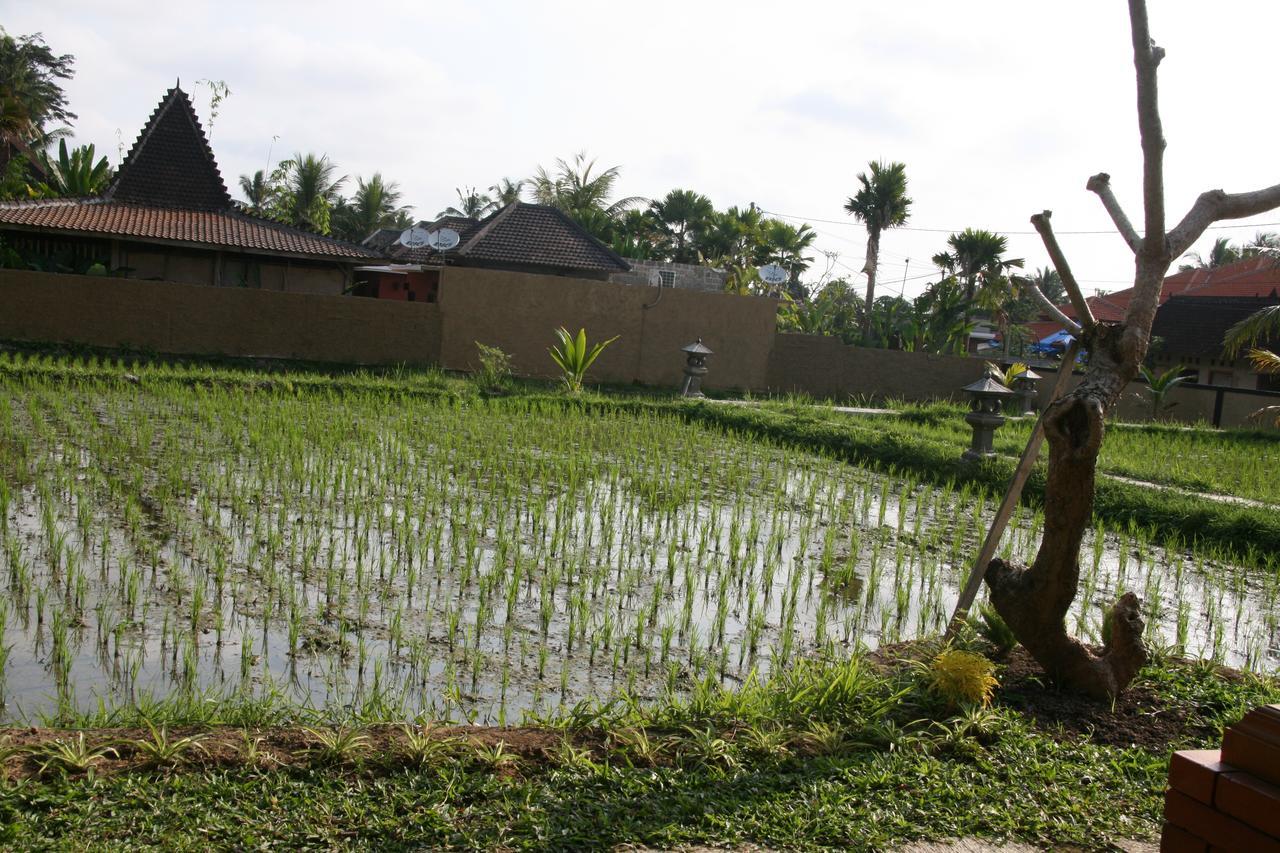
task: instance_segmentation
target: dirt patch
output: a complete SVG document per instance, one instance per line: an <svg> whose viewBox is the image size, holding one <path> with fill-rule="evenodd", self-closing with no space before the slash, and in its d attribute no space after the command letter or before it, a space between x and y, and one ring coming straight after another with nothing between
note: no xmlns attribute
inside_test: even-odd
<svg viewBox="0 0 1280 853"><path fill-rule="evenodd" d="M338 772L356 774L413 764L416 760L403 725L371 725L349 732L358 739L343 755L323 739L343 730L326 727L277 727L256 729L180 727L164 730L163 736L171 745L192 737L192 743L168 759L156 760L142 744L156 742L156 736L148 729L118 728L77 731L44 728L0 729L0 778L31 778L52 773L109 775L126 772L171 772L182 769L254 767L277 768L323 766ZM569 736L556 729L528 727L438 726L411 730L441 744L430 760L470 760L480 765L493 761L494 750L501 744L502 760L491 767L505 777L555 761L567 738L574 747L598 756L604 753L603 738L585 732ZM60 749L67 751L67 761L54 756Z"/></svg>

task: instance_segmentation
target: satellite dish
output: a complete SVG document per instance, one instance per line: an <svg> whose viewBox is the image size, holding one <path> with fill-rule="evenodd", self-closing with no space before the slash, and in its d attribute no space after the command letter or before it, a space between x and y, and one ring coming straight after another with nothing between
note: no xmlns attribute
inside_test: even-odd
<svg viewBox="0 0 1280 853"><path fill-rule="evenodd" d="M772 285L782 284L791 277L787 270L778 264L770 263L759 268L758 271L761 279L766 283Z"/></svg>
<svg viewBox="0 0 1280 853"><path fill-rule="evenodd" d="M444 252L457 246L460 241L460 235L454 230L447 228L443 228L429 232L426 236L428 246L438 252Z"/></svg>
<svg viewBox="0 0 1280 853"><path fill-rule="evenodd" d="M659 270L655 268L656 269L651 269L648 275L648 284L655 287L662 287L662 277Z"/></svg>
<svg viewBox="0 0 1280 853"><path fill-rule="evenodd" d="M418 249L426 247L430 245L430 236L431 232L424 228L415 226L403 231L397 240L398 243L410 249Z"/></svg>

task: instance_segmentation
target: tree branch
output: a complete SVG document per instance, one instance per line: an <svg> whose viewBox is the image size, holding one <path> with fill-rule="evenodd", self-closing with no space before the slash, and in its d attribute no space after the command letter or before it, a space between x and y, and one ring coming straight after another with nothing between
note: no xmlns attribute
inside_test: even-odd
<svg viewBox="0 0 1280 853"><path fill-rule="evenodd" d="M1142 253L1150 260L1159 261L1165 254L1165 217L1163 183L1163 155L1166 144L1163 134L1158 102L1157 69L1165 54L1164 50L1154 44L1150 36L1145 0L1129 0L1133 50L1137 81L1137 107L1143 159L1145 230Z"/></svg>
<svg viewBox="0 0 1280 853"><path fill-rule="evenodd" d="M1280 183L1268 188L1248 193L1228 194L1220 189L1207 191L1200 195L1190 210L1178 225L1169 232L1166 243L1170 258L1181 257L1211 224L1217 221L1247 217L1280 207Z"/></svg>
<svg viewBox="0 0 1280 853"><path fill-rule="evenodd" d="M1095 325L1095 320L1052 230L1050 223L1051 211L1046 210L1031 217L1031 222L1039 234L1070 298L1073 307L1077 314L1079 327L1084 331Z"/></svg>
<svg viewBox="0 0 1280 853"><path fill-rule="evenodd" d="M1136 254L1142 250L1142 238L1138 235L1131 222L1121 207L1110 187L1108 173L1100 173L1089 178L1086 186L1088 190L1097 194L1111 217L1120 234L1132 251Z"/></svg>
<svg viewBox="0 0 1280 853"><path fill-rule="evenodd" d="M1044 295L1035 283L1027 279L1023 279L1024 286L1028 288L1044 309L1056 320L1060 323L1074 336L1078 338L1082 335L1082 327L1077 322L1066 315Z"/></svg>

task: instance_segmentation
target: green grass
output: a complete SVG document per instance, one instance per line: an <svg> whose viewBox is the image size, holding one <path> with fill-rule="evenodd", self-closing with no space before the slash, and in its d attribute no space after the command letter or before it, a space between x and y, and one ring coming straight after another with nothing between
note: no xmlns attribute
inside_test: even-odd
<svg viewBox="0 0 1280 853"><path fill-rule="evenodd" d="M1158 829L1168 757L1164 750L1110 747L1037 729L1018 712L1002 708L953 716L940 707L910 670L881 675L855 661L833 666L804 666L779 682L727 691L704 687L689 700L646 710L625 708L605 713L592 729L598 742L610 732L648 725L655 739L674 738L679 742L657 766L636 760L623 746L574 764L524 761L503 774L461 759L445 759L412 771L388 757L372 756L343 770L317 761L287 768L196 769L162 773L119 772L90 779L60 775L8 783L0 792L0 842L8 849L120 849L141 845L177 849L240 848L349 849L607 849L618 844L759 844L782 849L878 849L907 840L972 836L1099 849L1122 839L1153 838ZM1144 670L1134 688L1156 687L1209 733L1180 739L1174 747L1209 747L1247 707L1280 698L1280 686L1268 679L1223 680L1211 668L1164 663ZM826 726L844 736L827 754L761 755L745 732L766 726L798 733ZM696 751L702 729L714 733L726 752L710 762Z"/></svg>

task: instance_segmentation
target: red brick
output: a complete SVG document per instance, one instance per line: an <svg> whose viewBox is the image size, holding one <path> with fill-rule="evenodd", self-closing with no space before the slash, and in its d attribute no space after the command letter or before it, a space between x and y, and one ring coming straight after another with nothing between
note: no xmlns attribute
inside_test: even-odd
<svg viewBox="0 0 1280 853"><path fill-rule="evenodd" d="M1165 820L1223 850L1247 851L1251 853L1280 853L1280 841L1256 830L1177 791L1171 791L1166 794Z"/></svg>
<svg viewBox="0 0 1280 853"><path fill-rule="evenodd" d="M1232 727L1225 733L1222 752L1222 761L1238 769L1246 771L1262 780L1275 784L1280 784L1280 741L1275 742L1259 738L1253 733L1257 729L1242 729L1238 727Z"/></svg>
<svg viewBox="0 0 1280 853"><path fill-rule="evenodd" d="M1190 750L1175 752L1170 760L1169 779L1170 787L1206 804L1213 804L1215 783L1220 773L1233 769L1221 762L1220 750Z"/></svg>
<svg viewBox="0 0 1280 853"><path fill-rule="evenodd" d="M1261 741L1280 744L1280 705L1259 706L1250 711L1237 723L1228 730L1236 730L1254 737Z"/></svg>
<svg viewBox="0 0 1280 853"><path fill-rule="evenodd" d="M1195 836L1183 829L1170 823L1166 822L1163 826L1160 843L1161 853L1207 853L1209 846L1207 842Z"/></svg>
<svg viewBox="0 0 1280 853"><path fill-rule="evenodd" d="M1224 773L1218 777L1213 803L1216 809L1240 821L1273 837L1280 837L1280 787L1258 779L1249 773Z"/></svg>

